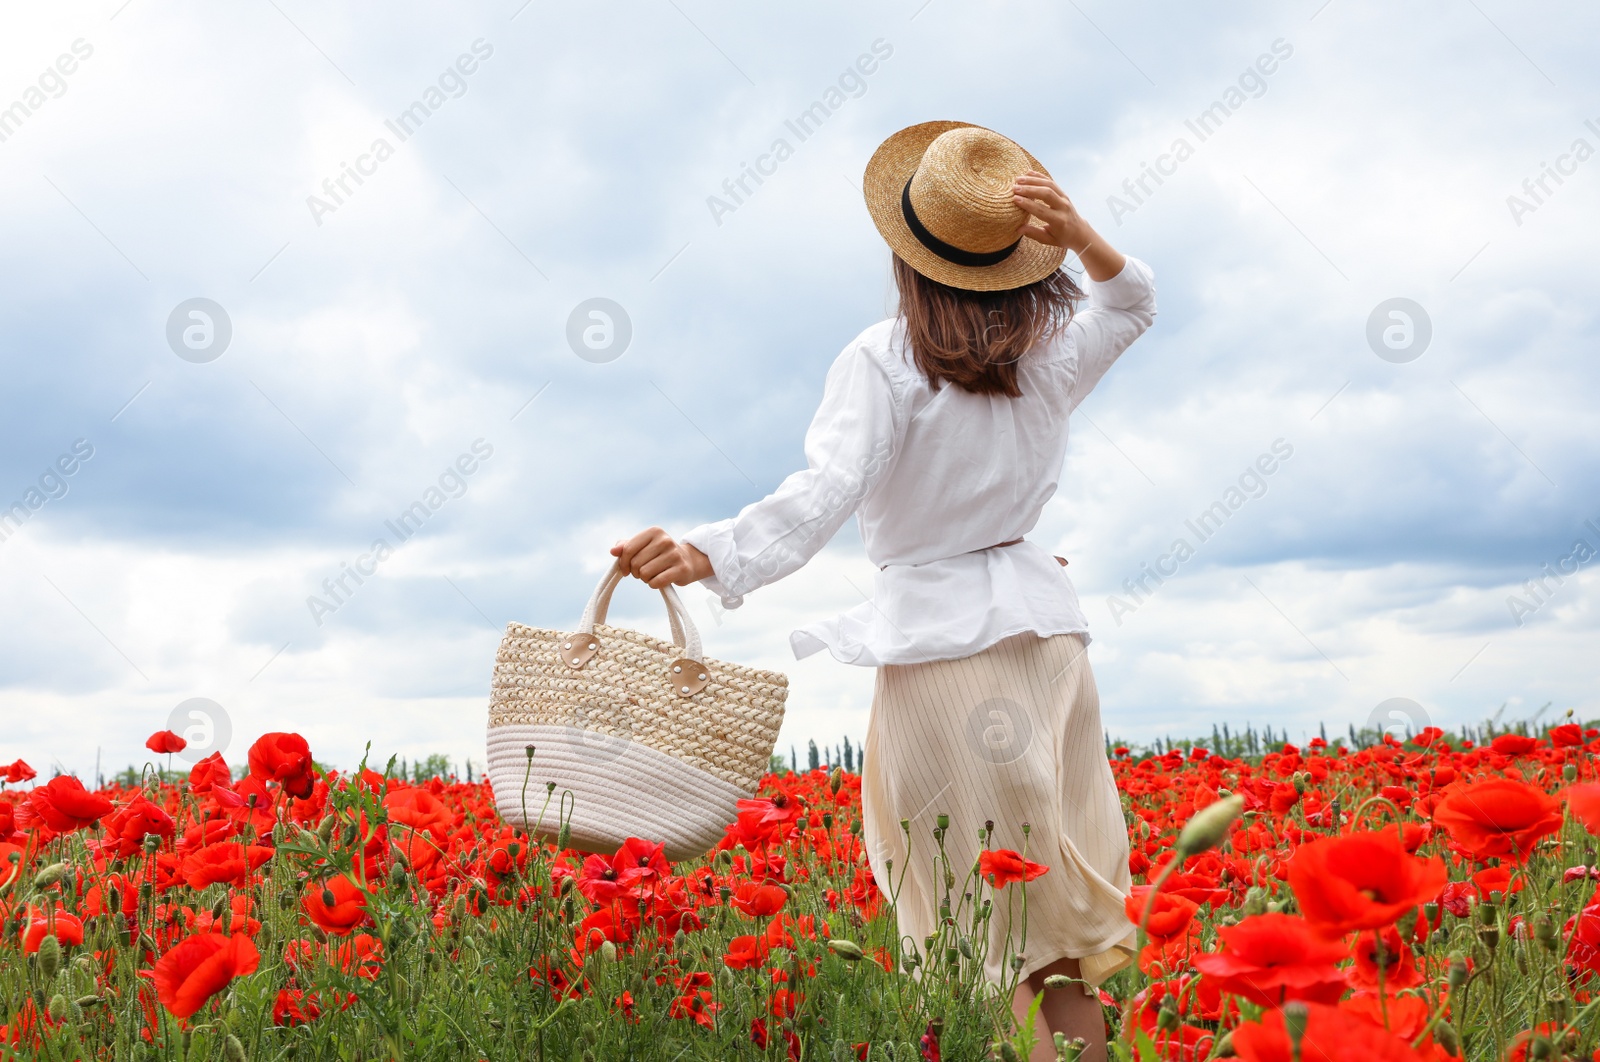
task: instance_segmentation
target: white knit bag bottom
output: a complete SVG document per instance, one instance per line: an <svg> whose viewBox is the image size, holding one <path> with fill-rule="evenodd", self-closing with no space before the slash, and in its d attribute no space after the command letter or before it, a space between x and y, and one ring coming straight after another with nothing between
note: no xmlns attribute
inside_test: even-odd
<svg viewBox="0 0 1600 1062"><path fill-rule="evenodd" d="M538 836L554 841L559 829L560 801L563 791L571 791L570 846L580 850L611 854L628 836L664 843L666 857L673 862L701 856L720 841L737 814L736 802L753 794L642 743L569 726L537 724L507 724L488 728L489 775L499 813L506 822L529 828L539 821ZM530 769L525 747L531 745L536 749ZM554 793L548 792L548 782L555 782Z"/></svg>

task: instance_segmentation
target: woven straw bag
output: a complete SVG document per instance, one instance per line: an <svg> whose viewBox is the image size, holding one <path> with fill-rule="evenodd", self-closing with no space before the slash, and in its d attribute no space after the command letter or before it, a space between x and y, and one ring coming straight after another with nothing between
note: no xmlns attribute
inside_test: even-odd
<svg viewBox="0 0 1600 1062"><path fill-rule="evenodd" d="M673 641L604 624L613 590L628 573L614 565L595 590L575 631L567 633L509 623L497 654L491 689L488 729L489 776L501 818L549 840L557 836L561 818L567 817L572 848L612 852L629 836L664 842L667 857L675 861L701 855L717 843L736 816L736 801L753 795L769 765L787 694L787 676L705 658L696 628L673 587L663 589Z"/></svg>

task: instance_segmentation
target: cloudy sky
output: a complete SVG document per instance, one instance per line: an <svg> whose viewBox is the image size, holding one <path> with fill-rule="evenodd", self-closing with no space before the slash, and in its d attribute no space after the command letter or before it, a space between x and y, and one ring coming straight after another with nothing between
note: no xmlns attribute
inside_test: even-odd
<svg viewBox="0 0 1600 1062"><path fill-rule="evenodd" d="M1545 712L1600 716L1594 669L1600 587L1600 419L1596 419L1600 110L1594 6L1482 0L1165 5L1083 0L1061 5L909 0L760 7L708 0L558 5L532 0L448 4L96 0L0 7L0 360L0 595L0 758L84 773L143 760L142 739L195 697L214 702L230 759L265 729L299 729L324 761L436 752L481 761L489 668L505 622L570 628L618 536L655 522L675 531L734 513L795 471L826 367L855 334L893 310L888 257L861 204L860 172L879 140L910 122L953 117L1005 131L1043 160L1102 234L1155 270L1160 317L1076 414L1061 487L1032 538L1066 556L1089 618L1107 729L1131 740L1263 722L1296 735L1366 723L1392 697L1441 725ZM724 614L699 586L684 595L713 656L787 671L793 689L781 746L865 734L872 672L788 653L788 630L858 603L872 572L852 523L809 567ZM439 508L359 585L348 575L403 510L431 497ZM618 597L617 621L664 632L658 600L634 587ZM581 340L591 299L610 299L612 328ZM1187 523L1219 501L1228 517L1202 541ZM1278 447L1272 475L1248 471Z"/></svg>

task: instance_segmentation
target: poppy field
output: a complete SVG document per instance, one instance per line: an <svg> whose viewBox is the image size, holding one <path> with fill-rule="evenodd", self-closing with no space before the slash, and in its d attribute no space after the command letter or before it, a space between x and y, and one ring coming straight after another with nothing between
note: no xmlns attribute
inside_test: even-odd
<svg viewBox="0 0 1600 1062"><path fill-rule="evenodd" d="M672 866L649 838L631 839L614 853L580 854L561 845L558 793L542 809L555 840L540 843L499 820L488 785L435 777L421 782L365 764L347 772L317 766L302 735L264 734L236 769L214 754L185 772L161 771L183 739L159 732L143 775L91 791L70 775L43 780L21 760L0 771L0 1059L645 1059L975 1060L1028 1058L1030 1046L1074 1060L1081 1048L1013 1022L1007 985L986 982L984 921L1048 870L1025 853L987 849L972 868L950 867L935 937L899 940L893 911L894 883L873 880L860 835L859 778L838 768L769 773L712 854ZM1534 733L1504 733L1480 743L1431 729L1353 749L1321 740L1242 756L1187 745L1156 753L1111 752L1127 815L1135 887L1125 909L1141 940L1137 962L1097 988L1115 1059L1586 1060L1600 1058L1600 731L1572 721ZM913 857L939 858L946 830L985 830L930 811L908 829ZM1086 992L1083 983L1058 979L1046 992Z"/></svg>

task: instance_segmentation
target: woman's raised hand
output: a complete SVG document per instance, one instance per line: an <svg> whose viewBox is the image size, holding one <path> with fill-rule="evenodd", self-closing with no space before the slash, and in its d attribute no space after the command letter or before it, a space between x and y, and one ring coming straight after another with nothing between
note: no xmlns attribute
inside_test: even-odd
<svg viewBox="0 0 1600 1062"><path fill-rule="evenodd" d="M1111 279L1121 272L1125 258L1107 243L1079 214L1066 193L1050 178L1036 171L1030 171L1014 179L1013 201L1034 220L1023 222L1018 234L1042 243L1069 250L1077 254L1090 278L1097 282Z"/></svg>
<svg viewBox="0 0 1600 1062"><path fill-rule="evenodd" d="M677 542L660 527L651 527L613 545L610 551L631 574L645 582L653 589L661 589L668 585L688 585L714 574L708 558L695 546Z"/></svg>
<svg viewBox="0 0 1600 1062"><path fill-rule="evenodd" d="M1030 171L1014 179L1013 201L1035 220L1024 222L1019 234L1042 243L1078 252L1088 243L1093 233L1063 190L1050 178L1035 171Z"/></svg>

